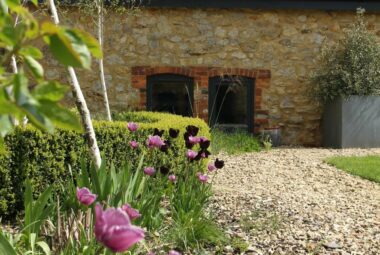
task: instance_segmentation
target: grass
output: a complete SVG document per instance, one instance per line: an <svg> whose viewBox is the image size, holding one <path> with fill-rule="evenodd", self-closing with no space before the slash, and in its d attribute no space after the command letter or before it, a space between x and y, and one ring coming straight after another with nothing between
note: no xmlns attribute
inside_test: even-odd
<svg viewBox="0 0 380 255"><path fill-rule="evenodd" d="M213 153L216 154L223 151L229 154L237 154L249 152L255 152L260 151L260 142L258 138L246 132L242 131L227 132L216 129L213 129L211 132L212 144L211 142L212 149L211 147Z"/></svg>
<svg viewBox="0 0 380 255"><path fill-rule="evenodd" d="M284 220L281 216L276 213L262 210L255 210L250 213L250 214L245 216L241 218L240 223L241 226L244 231L248 233L255 234L259 234L259 233L264 231L269 233L273 233L282 228L284 224Z"/></svg>
<svg viewBox="0 0 380 255"><path fill-rule="evenodd" d="M334 157L326 159L325 162L347 172L375 182L380 183L380 156L365 156L357 157L359 156L341 157Z"/></svg>

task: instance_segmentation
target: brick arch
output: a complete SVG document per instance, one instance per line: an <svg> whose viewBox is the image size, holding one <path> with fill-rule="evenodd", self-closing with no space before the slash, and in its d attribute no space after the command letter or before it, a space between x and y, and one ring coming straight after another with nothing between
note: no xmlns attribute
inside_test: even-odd
<svg viewBox="0 0 380 255"><path fill-rule="evenodd" d="M216 76L231 75L242 76L255 79L254 118L254 131L256 132L268 123L268 111L263 109L262 96L264 90L269 87L270 83L271 74L270 70L262 69L225 68L211 67L183 67L161 66L137 66L132 68L132 87L139 90L140 98L138 108L141 109L145 109L147 100L146 96L147 76L158 74L175 74L187 76L194 79L194 104L196 105L196 109L194 115L208 121L208 92L209 78Z"/></svg>

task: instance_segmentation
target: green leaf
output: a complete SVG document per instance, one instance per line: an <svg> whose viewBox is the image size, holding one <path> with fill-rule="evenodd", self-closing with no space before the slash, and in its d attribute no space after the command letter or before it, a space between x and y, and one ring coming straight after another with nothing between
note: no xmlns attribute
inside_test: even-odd
<svg viewBox="0 0 380 255"><path fill-rule="evenodd" d="M93 56L100 59L101 58L103 58L103 54L99 43L91 34L81 30L75 29L73 29L73 33L74 31L82 40L86 45L89 50Z"/></svg>
<svg viewBox="0 0 380 255"><path fill-rule="evenodd" d="M50 49L55 58L62 64L66 66L81 67L89 69L91 64L91 54L87 46L76 32L75 30L72 30L55 26L52 23L44 22L41 29L43 32L44 38Z"/></svg>
<svg viewBox="0 0 380 255"><path fill-rule="evenodd" d="M0 232L0 254L13 255L17 255L16 251L15 250L6 238L3 233Z"/></svg>
<svg viewBox="0 0 380 255"><path fill-rule="evenodd" d="M53 81L49 81L40 84L33 89L32 94L37 100L42 100L59 101L64 97L69 88L66 86L61 85L59 82Z"/></svg>
<svg viewBox="0 0 380 255"><path fill-rule="evenodd" d="M58 127L70 129L79 131L83 130L81 128L80 122L76 114L69 110L64 108L58 104L57 103L46 100L40 100L40 102L39 111L45 115L48 118Z"/></svg>
<svg viewBox="0 0 380 255"><path fill-rule="evenodd" d="M38 48L30 46L28 46L20 49L19 54L25 57L28 56L33 57L35 59L41 59L43 56L43 54Z"/></svg>
<svg viewBox="0 0 380 255"><path fill-rule="evenodd" d="M51 253L51 251L47 243L42 241L40 241L36 243L40 248L44 251L45 255L50 255Z"/></svg>
<svg viewBox="0 0 380 255"><path fill-rule="evenodd" d="M13 126L11 122L10 117L9 115L0 115L0 136L3 137L12 130Z"/></svg>
<svg viewBox="0 0 380 255"><path fill-rule="evenodd" d="M44 74L44 71L42 65L36 60L32 57L30 56L26 56L25 59L26 63L28 67L36 78L42 78Z"/></svg>

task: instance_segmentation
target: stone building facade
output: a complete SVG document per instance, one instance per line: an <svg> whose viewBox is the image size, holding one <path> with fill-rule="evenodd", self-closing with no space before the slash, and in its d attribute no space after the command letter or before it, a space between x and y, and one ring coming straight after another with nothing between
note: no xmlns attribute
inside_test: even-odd
<svg viewBox="0 0 380 255"><path fill-rule="evenodd" d="M149 77L157 77L161 74L190 78L191 83L192 114L208 120L210 116L210 83L214 77L245 77L250 80L245 86L250 86L252 98L244 102L251 106L245 116L252 125L248 125L253 132L268 127L281 126L283 143L287 144L320 145L320 135L321 107L308 93L310 86L309 78L315 67L317 57L322 45L340 38L343 30L355 20L355 11L297 10L282 9L274 10L237 9L207 8L158 8L142 7L135 11L123 13L109 12L105 20L104 45L104 62L111 110L144 109L149 108L148 97L152 95L148 88ZM80 81L92 113L103 112L102 99L97 69L94 63L92 71L79 71ZM90 17L72 9L71 15L61 15L68 17L63 19L66 24L76 25L85 30L95 32L96 28ZM49 59L45 64L55 68L47 68L47 75L52 78L65 80L67 74ZM380 16L370 12L367 16L369 29L380 35ZM236 97L229 107L231 112L239 102Z"/></svg>

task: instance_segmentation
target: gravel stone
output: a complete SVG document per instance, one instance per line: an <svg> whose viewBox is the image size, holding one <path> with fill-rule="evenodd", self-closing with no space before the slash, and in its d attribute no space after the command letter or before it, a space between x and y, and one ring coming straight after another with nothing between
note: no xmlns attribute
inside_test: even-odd
<svg viewBox="0 0 380 255"><path fill-rule="evenodd" d="M380 154L380 149L345 149L339 150L311 148L280 148L265 152L236 155L221 154L217 156L225 161L225 167L218 172L213 181L214 195L209 205L209 209L216 217L218 223L229 236L237 236L247 241L249 249L245 254L355 254L376 255L380 254L380 185L337 169L324 163L324 159L332 156L365 155Z"/></svg>

